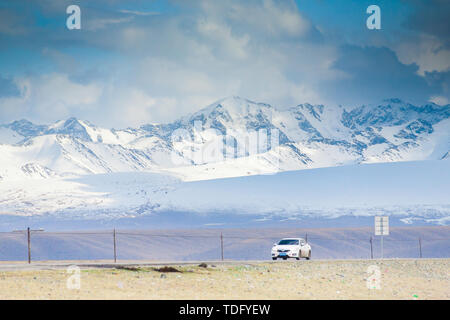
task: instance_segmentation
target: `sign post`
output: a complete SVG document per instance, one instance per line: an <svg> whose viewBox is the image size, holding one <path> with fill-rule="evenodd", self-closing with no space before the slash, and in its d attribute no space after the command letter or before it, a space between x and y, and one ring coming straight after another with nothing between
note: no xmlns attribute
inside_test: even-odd
<svg viewBox="0 0 450 320"><path fill-rule="evenodd" d="M381 236L381 257L383 260L384 256L383 240L383 236L388 235L389 235L389 217L387 216L375 216L375 235Z"/></svg>

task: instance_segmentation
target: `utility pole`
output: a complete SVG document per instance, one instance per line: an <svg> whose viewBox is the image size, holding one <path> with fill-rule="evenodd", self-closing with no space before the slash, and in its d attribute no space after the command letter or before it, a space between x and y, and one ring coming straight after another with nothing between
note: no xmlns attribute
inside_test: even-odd
<svg viewBox="0 0 450 320"><path fill-rule="evenodd" d="M370 238L370 247L371 255L371 259L373 259L373 246L372 235Z"/></svg>
<svg viewBox="0 0 450 320"><path fill-rule="evenodd" d="M421 259L422 257L422 250L421 237L419 237L419 253Z"/></svg>
<svg viewBox="0 0 450 320"><path fill-rule="evenodd" d="M41 229L37 229L33 230L29 227L25 230L15 230L12 232L26 232L27 234L27 240L28 262L30 265L31 261L31 232L42 232L45 230Z"/></svg>
<svg viewBox="0 0 450 320"><path fill-rule="evenodd" d="M27 229L27 235L28 251L28 262L30 265L31 261L31 234L29 226Z"/></svg>
<svg viewBox="0 0 450 320"><path fill-rule="evenodd" d="M117 261L116 245L116 229L114 228L113 232L113 236L114 252L114 263L118 262Z"/></svg>
<svg viewBox="0 0 450 320"><path fill-rule="evenodd" d="M221 259L223 262L224 258L224 254L223 241L223 236L222 231L220 236L221 242Z"/></svg>

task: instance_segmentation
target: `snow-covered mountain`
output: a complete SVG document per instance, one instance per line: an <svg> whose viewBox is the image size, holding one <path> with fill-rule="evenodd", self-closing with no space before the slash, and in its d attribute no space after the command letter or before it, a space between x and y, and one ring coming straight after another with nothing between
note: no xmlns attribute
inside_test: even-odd
<svg viewBox="0 0 450 320"><path fill-rule="evenodd" d="M431 223L448 224L450 215L448 196L450 189L450 106L427 105L415 106L396 99L385 100L381 103L351 108L304 104L285 109L232 96L219 101L199 111L168 124L152 124L120 130L101 128L86 121L73 118L48 125L37 125L25 120L0 125L0 217L46 215L61 217L98 219L116 217L129 217L160 212L255 214L267 219L276 215L290 219L308 216L336 217L348 215L368 216L382 213L397 216L405 221L424 220Z"/></svg>
<svg viewBox="0 0 450 320"><path fill-rule="evenodd" d="M448 159L450 148L450 105L440 106L433 104L415 106L397 99L386 100L379 104L362 106L348 110L342 107L333 108L321 105L302 104L282 110L265 103L258 103L237 97L230 97L218 101L199 111L168 124L148 125L120 130L100 128L86 121L72 118L49 125L37 125L25 120L0 125L0 179L46 178L115 172L146 171L161 171L175 174L184 180L201 180L275 172L363 163ZM248 140L252 133L265 133L265 148L249 146ZM276 132L277 144L273 143L271 139Z"/></svg>

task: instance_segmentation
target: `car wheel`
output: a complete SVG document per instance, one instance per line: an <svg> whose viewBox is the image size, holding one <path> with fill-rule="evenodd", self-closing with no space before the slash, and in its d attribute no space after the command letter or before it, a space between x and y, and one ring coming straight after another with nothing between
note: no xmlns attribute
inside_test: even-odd
<svg viewBox="0 0 450 320"><path fill-rule="evenodd" d="M310 250L307 257L306 256L306 260L310 260L311 256L311 250Z"/></svg>
<svg viewBox="0 0 450 320"><path fill-rule="evenodd" d="M277 258L276 257L272 257L272 260L277 260Z"/></svg>
<svg viewBox="0 0 450 320"><path fill-rule="evenodd" d="M296 260L300 260L301 256L301 250L299 250L298 255L296 258Z"/></svg>
<svg viewBox="0 0 450 320"><path fill-rule="evenodd" d="M283 257L283 260L287 260L287 257Z"/></svg>

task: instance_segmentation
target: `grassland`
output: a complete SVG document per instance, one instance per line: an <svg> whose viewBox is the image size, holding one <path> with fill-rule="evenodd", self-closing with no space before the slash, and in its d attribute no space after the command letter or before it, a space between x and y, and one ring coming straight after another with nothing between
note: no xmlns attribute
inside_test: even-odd
<svg viewBox="0 0 450 320"><path fill-rule="evenodd" d="M290 261L232 264L222 264L202 266L194 265L173 266L174 270L159 269L155 267L134 267L82 269L80 273L80 289L67 289L67 280L71 275L65 269L47 270L0 271L0 299L420 299L450 299L450 259L422 259L420 260L378 260ZM370 265L377 265L381 273L381 289L367 289L367 278L371 275L366 271Z"/></svg>

